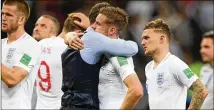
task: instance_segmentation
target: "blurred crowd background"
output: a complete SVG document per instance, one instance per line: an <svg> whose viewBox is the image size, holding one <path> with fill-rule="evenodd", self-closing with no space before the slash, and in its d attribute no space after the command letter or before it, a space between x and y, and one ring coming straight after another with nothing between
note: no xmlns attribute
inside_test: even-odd
<svg viewBox="0 0 214 110"><path fill-rule="evenodd" d="M199 74L199 70L202 65L200 53L199 53L202 34L207 31L213 30L213 19L214 1L196 0L162 1L145 1L137 0L139 1L129 0L26 0L31 7L31 14L29 19L25 27L26 31L31 35L35 24L38 18L42 15L46 14L51 15L57 18L60 22L62 28L64 21L69 13L74 12L81 12L87 15L94 4L104 1L124 9L127 11L130 17L129 20L129 24L126 29L121 33L120 37L127 40L132 40L138 43L139 48L139 52L133 57L136 71L142 83L145 88L145 78L144 69L146 65L152 58L144 56L144 51L141 45L141 35L143 31L144 27L147 22L158 18L162 19L169 24L172 34L172 38L170 48L171 53L177 56L188 64L198 76ZM1 31L1 37L5 39L6 34ZM2 4L4 0L1 1Z"/></svg>

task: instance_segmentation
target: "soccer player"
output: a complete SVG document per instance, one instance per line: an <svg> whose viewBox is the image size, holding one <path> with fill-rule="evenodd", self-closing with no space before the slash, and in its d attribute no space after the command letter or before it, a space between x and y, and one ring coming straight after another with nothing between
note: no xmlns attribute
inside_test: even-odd
<svg viewBox="0 0 214 110"><path fill-rule="evenodd" d="M134 68L133 61L131 57L127 58L123 57L112 57L108 63L101 67L99 75L99 86L98 91L100 103L100 109L133 109L141 97L143 93L142 86L134 70ZM99 14L94 25L94 27L95 31L99 31L99 29L106 28L105 26L97 24L98 23L102 22L102 20L98 18L102 18L104 16L108 18L110 18L111 19L105 21L109 23L110 24L115 24L117 29L115 30L120 30L121 28L121 18L116 18L122 16L118 13L122 13L124 16L128 16L126 12L123 10L119 8L111 7L107 7L109 8L104 8L100 10ZM106 35L110 37L110 38L117 39L119 38L118 32L114 33L108 32ZM126 21L129 21L127 17L125 17ZM128 22L125 23L126 26ZM111 20L114 19L116 20Z"/></svg>
<svg viewBox="0 0 214 110"><path fill-rule="evenodd" d="M200 78L204 85L207 87L208 91L208 95L204 101L202 105L201 109L214 109L213 102L214 98L213 100L213 82L214 68L213 70L214 66L214 31L211 31L204 33L203 38L201 43L201 47L200 51L202 58L202 60L206 63L202 68L200 74Z"/></svg>
<svg viewBox="0 0 214 110"><path fill-rule="evenodd" d="M34 38L38 41L43 40L41 39L48 38L53 36L57 36L60 30L60 25L57 19L49 15L42 15L37 21L33 30L33 36L32 34L33 38Z"/></svg>
<svg viewBox="0 0 214 110"><path fill-rule="evenodd" d="M31 109L31 100L34 82L37 75L30 72L35 68L35 66L38 61L40 53L39 49L40 49L38 42L25 32L24 27L25 24L29 17L30 13L30 9L27 3L23 0L6 0L3 2L2 13L2 31L7 32L7 38L2 40L2 61L1 65L2 71L1 69L2 91L2 109Z"/></svg>
<svg viewBox="0 0 214 110"><path fill-rule="evenodd" d="M45 38L49 38L55 36L57 36L59 32L60 28L60 24L57 19L52 16L48 15L42 15L37 21L33 30L33 35L32 35L34 39L37 39L35 40L39 41ZM32 109L35 109L37 101L36 83L36 80L35 83L33 91L32 100L31 105L32 103ZM37 75L37 70L35 70L35 71Z"/></svg>
<svg viewBox="0 0 214 110"><path fill-rule="evenodd" d="M99 109L98 91L99 71L101 66L101 62L100 57L106 52L115 55L123 55L130 56L134 55L137 51L137 44L131 41L126 41L119 39L112 39L103 35L109 35L106 33L113 34L118 34L120 30L124 29L127 23L126 18L127 16L123 14L125 13L115 12L119 14L118 15L119 21L116 21L121 24L119 26L108 22L108 20L118 20L116 19L110 19L103 15L98 15L100 7L107 6L102 4L98 4L93 7L89 16L92 26L88 28L86 33L81 37L85 45L84 46L85 48L79 51L76 51L72 49L68 49L62 54L63 76L63 84L62 89L64 93L62 97L62 105L61 109L71 109L80 108L84 109L86 108L95 109ZM97 32L94 31L95 25L104 26L95 29ZM93 14L95 17L90 16ZM97 15L96 21L94 20Z"/></svg>
<svg viewBox="0 0 214 110"><path fill-rule="evenodd" d="M157 19L157 20L149 22L145 27L142 36L142 47L143 45L145 55L152 56L153 60L147 64L145 68L145 72L147 80L146 83L148 91L149 99L149 105L151 109L185 109L186 105L187 89L191 89L193 92L192 100L188 109L200 109L201 106L208 93L206 88L194 73L190 69L187 64L186 64L176 56L172 55L169 51L170 34L170 30L167 24L161 19Z"/></svg>
<svg viewBox="0 0 214 110"><path fill-rule="evenodd" d="M64 23L64 25L62 31L59 36L55 37L54 35L53 37L44 39L39 42L41 46L41 55L40 59L41 65L38 72L37 87L37 102L36 109L60 109L61 105L61 100L62 94L63 94L61 90L62 84L62 69L61 56L62 52L66 49L67 45L64 42L64 36L69 32L73 32L73 31L78 33L84 31L84 29L78 26L73 23L74 20L78 20L81 21L77 18L73 17L72 13L68 15L68 16Z"/></svg>

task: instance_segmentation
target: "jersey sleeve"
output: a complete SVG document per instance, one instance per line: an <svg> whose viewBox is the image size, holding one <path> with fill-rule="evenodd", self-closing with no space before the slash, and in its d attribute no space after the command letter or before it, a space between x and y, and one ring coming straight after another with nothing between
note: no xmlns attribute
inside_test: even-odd
<svg viewBox="0 0 214 110"><path fill-rule="evenodd" d="M132 41L127 41L120 39L112 39L102 34L95 32L90 32L89 34L88 32L88 37L90 37L91 44L93 45L92 48L93 52L97 54L102 53L106 53L117 56L131 56L135 55L138 51L138 48L137 43L136 43Z"/></svg>
<svg viewBox="0 0 214 110"><path fill-rule="evenodd" d="M184 85L189 88L193 83L193 82L197 80L198 78L192 71L187 64L182 61L180 59L175 62L174 63L172 66L173 66L171 70L171 71L178 81L182 83Z"/></svg>
<svg viewBox="0 0 214 110"><path fill-rule="evenodd" d="M131 74L136 74L134 70L134 68L133 61L131 57L126 57L128 58L124 57L112 57L111 56L110 61L114 68L119 74L123 81L127 76L129 76Z"/></svg>
<svg viewBox="0 0 214 110"><path fill-rule="evenodd" d="M14 66L16 66L20 67L24 69L28 72L30 72L33 67L35 67L35 66L39 60L40 54L40 47L38 43L36 43L37 45L32 46L21 53L19 53L17 57L17 61Z"/></svg>

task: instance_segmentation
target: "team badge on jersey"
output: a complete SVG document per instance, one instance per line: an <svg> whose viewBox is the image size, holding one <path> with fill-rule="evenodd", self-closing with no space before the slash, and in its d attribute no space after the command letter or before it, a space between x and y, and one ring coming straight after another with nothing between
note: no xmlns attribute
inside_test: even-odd
<svg viewBox="0 0 214 110"><path fill-rule="evenodd" d="M21 59L20 62L25 65L26 65L27 67L30 62L32 58L28 55L26 54L24 54Z"/></svg>
<svg viewBox="0 0 214 110"><path fill-rule="evenodd" d="M9 49L6 56L7 59L10 59L13 55L16 49L17 48L9 48Z"/></svg>
<svg viewBox="0 0 214 110"><path fill-rule="evenodd" d="M159 86L162 84L163 84L164 80L164 73L157 73L157 80L156 81Z"/></svg>
<svg viewBox="0 0 214 110"><path fill-rule="evenodd" d="M126 58L127 57L117 57L117 59L119 63L120 67L122 67L124 65L128 64L128 62Z"/></svg>
<svg viewBox="0 0 214 110"><path fill-rule="evenodd" d="M190 68L189 68L187 68L184 70L183 71L188 78L189 80L194 74L191 70Z"/></svg>

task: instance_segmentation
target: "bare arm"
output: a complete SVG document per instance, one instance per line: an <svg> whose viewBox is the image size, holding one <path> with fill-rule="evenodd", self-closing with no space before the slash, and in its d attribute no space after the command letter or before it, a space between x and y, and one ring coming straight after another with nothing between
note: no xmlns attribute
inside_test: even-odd
<svg viewBox="0 0 214 110"><path fill-rule="evenodd" d="M27 76L28 72L22 68L20 67L15 66L15 67L11 69L2 64L1 63L2 72L1 70L1 75L2 79L1 80L9 87L13 87L15 86L20 82Z"/></svg>
<svg viewBox="0 0 214 110"><path fill-rule="evenodd" d="M131 74L125 78L124 82L127 87L128 87L128 91L124 100L120 109L122 110L125 109L133 109L136 105L140 99L143 95L143 91L142 86L136 74Z"/></svg>
<svg viewBox="0 0 214 110"><path fill-rule="evenodd" d="M200 108L203 103L203 102L208 94L208 90L207 89L198 78L192 85L190 88L193 92L193 94L191 102L188 109L190 110L191 108L191 110L194 109L200 109Z"/></svg>

